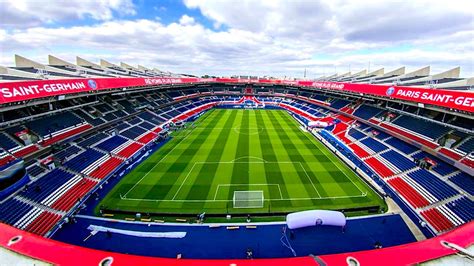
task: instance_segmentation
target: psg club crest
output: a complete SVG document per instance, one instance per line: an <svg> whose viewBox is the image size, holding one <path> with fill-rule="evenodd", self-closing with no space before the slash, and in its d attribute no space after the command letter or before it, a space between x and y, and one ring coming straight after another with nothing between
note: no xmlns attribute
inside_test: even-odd
<svg viewBox="0 0 474 266"><path fill-rule="evenodd" d="M387 97L388 96L390 96L395 92L395 88L393 87L389 87L386 92Z"/></svg>
<svg viewBox="0 0 474 266"><path fill-rule="evenodd" d="M97 87L97 82L96 84L95 80L90 79L89 81L88 79L88 86L92 89L96 89Z"/></svg>

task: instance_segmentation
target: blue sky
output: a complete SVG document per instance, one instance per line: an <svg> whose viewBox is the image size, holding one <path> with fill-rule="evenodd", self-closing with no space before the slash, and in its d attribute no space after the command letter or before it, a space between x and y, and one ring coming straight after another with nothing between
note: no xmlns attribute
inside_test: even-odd
<svg viewBox="0 0 474 266"><path fill-rule="evenodd" d="M13 54L20 54L42 63L47 63L47 55L52 54L74 63L76 54L96 63L102 58L115 63L125 62L134 65L139 64L179 73L223 75L241 74L301 77L306 68L309 76L313 77L350 71L355 72L367 68L369 61L373 70L384 67L386 72L405 65L408 72L431 64L433 74L459 66L463 77L474 77L474 5L474 1L455 0L447 1L399 1L391 0L382 2L367 0L354 1L334 0L330 1L250 0L167 0L161 1L135 0L0 0L0 65L13 66Z"/></svg>

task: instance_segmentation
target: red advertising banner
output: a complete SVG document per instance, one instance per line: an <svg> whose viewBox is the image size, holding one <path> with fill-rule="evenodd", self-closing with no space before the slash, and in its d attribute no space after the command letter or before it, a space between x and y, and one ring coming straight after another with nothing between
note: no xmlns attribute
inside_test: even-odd
<svg viewBox="0 0 474 266"><path fill-rule="evenodd" d="M72 79L28 81L0 83L0 104L68 94L110 89L119 89L131 87L172 84L207 83L231 83L278 84L310 87L316 89L320 88L338 91L342 91L386 97L408 101L439 106L471 112L474 112L474 93L469 91L456 91L436 89L407 87L379 85L345 83L331 82L295 81L282 80L254 79L208 78L210 79L190 78L92 78L90 79Z"/></svg>

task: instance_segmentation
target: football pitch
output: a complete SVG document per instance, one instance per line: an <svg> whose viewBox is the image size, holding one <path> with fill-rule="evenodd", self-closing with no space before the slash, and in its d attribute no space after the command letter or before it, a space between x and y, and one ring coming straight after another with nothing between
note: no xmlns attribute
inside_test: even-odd
<svg viewBox="0 0 474 266"><path fill-rule="evenodd" d="M192 124L188 124L186 128L173 133L173 138L124 177L98 205L109 211L118 211L166 214L195 214L203 212L216 214L237 213L283 213L311 209L351 209L376 208L385 206L382 198L377 194L348 167L308 132L304 131L297 122L284 110L248 110L214 109L207 112Z"/></svg>

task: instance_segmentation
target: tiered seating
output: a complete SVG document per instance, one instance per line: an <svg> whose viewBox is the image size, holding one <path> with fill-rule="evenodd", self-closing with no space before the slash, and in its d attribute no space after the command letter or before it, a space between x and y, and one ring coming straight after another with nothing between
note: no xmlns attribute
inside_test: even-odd
<svg viewBox="0 0 474 266"><path fill-rule="evenodd" d="M428 171L423 169L419 169L415 171L408 174L408 176L414 180L428 191L437 198L441 200L451 197L458 194L458 192L440 179L435 176Z"/></svg>
<svg viewBox="0 0 474 266"><path fill-rule="evenodd" d="M470 139L460 144L456 149L468 154L473 152L474 150L474 137L471 137Z"/></svg>
<svg viewBox="0 0 474 266"><path fill-rule="evenodd" d="M453 223L441 213L438 209L434 208L421 212L421 214L437 231L441 232L450 229L454 227Z"/></svg>
<svg viewBox="0 0 474 266"><path fill-rule="evenodd" d="M48 115L34 120L27 123L26 124L27 127L35 132L40 136L44 137L50 134L63 129L77 125L83 123L80 119L71 113L69 112L59 113L61 114Z"/></svg>
<svg viewBox="0 0 474 266"><path fill-rule="evenodd" d="M362 143L376 153L380 152L384 150L388 149L388 147L376 140L372 138L367 138L360 141Z"/></svg>
<svg viewBox="0 0 474 266"><path fill-rule="evenodd" d="M148 122L145 121L141 123L140 122L139 126L148 130L151 130L156 126Z"/></svg>
<svg viewBox="0 0 474 266"><path fill-rule="evenodd" d="M439 146L438 145L438 144L421 137L415 135L409 132L408 132L404 129L399 128L385 123L382 123L381 126L387 129L400 135L404 136L421 144L433 149Z"/></svg>
<svg viewBox="0 0 474 266"><path fill-rule="evenodd" d="M119 156L127 158L131 156L136 152L143 147L141 144L134 142L116 154L119 155Z"/></svg>
<svg viewBox="0 0 474 266"><path fill-rule="evenodd" d="M432 139L437 139L441 137L447 133L450 129L450 128L442 126L438 124L424 120L412 117L402 115L393 121L394 125L395 124L428 137Z"/></svg>
<svg viewBox="0 0 474 266"><path fill-rule="evenodd" d="M388 177L394 175L394 173L391 169L387 167L382 163L374 157L370 158L369 158L364 162L366 163L382 177Z"/></svg>
<svg viewBox="0 0 474 266"><path fill-rule="evenodd" d="M102 142L95 146L98 148L109 152L113 150L126 142L127 142L127 140L121 136L117 135L116 135Z"/></svg>
<svg viewBox="0 0 474 266"><path fill-rule="evenodd" d="M33 206L30 205L22 202L14 198L10 198L3 202L0 206L0 221L7 224L13 225L33 209Z"/></svg>
<svg viewBox="0 0 474 266"><path fill-rule="evenodd" d="M413 207L417 208L426 206L430 204L430 202L421 195L413 188L399 177L397 177L387 181L390 185L402 195Z"/></svg>
<svg viewBox="0 0 474 266"><path fill-rule="evenodd" d="M4 156L0 158L0 166L3 166L16 160L16 158L15 157L10 155L11 154L5 154L1 156Z"/></svg>
<svg viewBox="0 0 474 266"><path fill-rule="evenodd" d="M46 169L43 168L37 165L31 165L33 166L29 166L27 169L28 174L34 176L38 176L44 173L45 171L46 173Z"/></svg>
<svg viewBox="0 0 474 266"><path fill-rule="evenodd" d="M148 143L156 137L156 133L152 132L150 132L142 136L138 139L138 142L146 144Z"/></svg>
<svg viewBox="0 0 474 266"><path fill-rule="evenodd" d="M450 181L454 183L467 192L471 195L474 195L474 178L465 173L461 172L449 178Z"/></svg>
<svg viewBox="0 0 474 266"><path fill-rule="evenodd" d="M38 217L27 226L24 230L40 235L44 235L45 234L54 227L54 226L61 218L62 217L58 214L52 213L48 211L43 211Z"/></svg>
<svg viewBox="0 0 474 266"><path fill-rule="evenodd" d="M57 142L61 140L66 139L70 137L80 133L88 129L92 128L93 127L89 124L84 124L80 126L79 126L65 132L55 135L50 138L43 140L41 143L42 146L47 146Z"/></svg>
<svg viewBox="0 0 474 266"><path fill-rule="evenodd" d="M340 109L344 107L350 103L349 101L341 99L336 99L336 100L332 102L330 106L333 108L338 109Z"/></svg>
<svg viewBox="0 0 474 266"><path fill-rule="evenodd" d="M82 150L76 146L72 145L68 145L66 148L62 147L64 148L60 151L54 154L54 157L59 160L61 161L71 156L80 152Z"/></svg>
<svg viewBox="0 0 474 266"><path fill-rule="evenodd" d="M348 126L346 123L338 122L340 123L336 123L334 129L332 131L334 135L339 134L341 132L345 132L347 130Z"/></svg>
<svg viewBox="0 0 474 266"><path fill-rule="evenodd" d="M93 181L87 179L83 179L77 183L73 186L65 193L54 202L51 207L58 210L67 211L71 209L79 200L81 198L91 190L97 183Z"/></svg>
<svg viewBox="0 0 474 266"><path fill-rule="evenodd" d="M395 151L391 150L389 151L381 154L383 158L384 158L392 164L402 171L406 171L416 166L412 161L401 155Z"/></svg>
<svg viewBox="0 0 474 266"><path fill-rule="evenodd" d="M376 107L363 104L352 114L355 116L359 117L363 119L368 120L373 117L382 112L383 110L377 107Z"/></svg>
<svg viewBox="0 0 474 266"><path fill-rule="evenodd" d="M39 148L35 144L31 144L31 145L25 147L21 149L15 151L13 154L15 157L20 158L30 154L38 150Z"/></svg>
<svg viewBox="0 0 474 266"><path fill-rule="evenodd" d="M357 140L359 140L367 136L363 133L355 129L351 128L350 130L349 128L348 135L350 136Z"/></svg>
<svg viewBox="0 0 474 266"><path fill-rule="evenodd" d="M10 150L17 149L21 146L3 132L1 132L0 135L0 147L6 150Z"/></svg>
<svg viewBox="0 0 474 266"><path fill-rule="evenodd" d="M147 131L146 130L136 126L131 128L130 128L120 133L122 135L128 138L133 139L134 139L143 134Z"/></svg>
<svg viewBox="0 0 474 266"><path fill-rule="evenodd" d="M413 158L421 159L428 158L436 162L436 165L431 169L434 171L440 174L441 175L448 175L457 170L453 167L442 161L427 153L423 151L412 155Z"/></svg>
<svg viewBox="0 0 474 266"><path fill-rule="evenodd" d="M394 137L391 138L384 141L386 143L402 152L406 154L410 154L418 150L419 149L401 140Z"/></svg>
<svg viewBox="0 0 474 266"><path fill-rule="evenodd" d="M473 220L474 218L474 205L473 201L466 197L462 197L454 201L450 202L445 205L451 211L455 214L461 219L465 222L469 222Z"/></svg>
<svg viewBox="0 0 474 266"><path fill-rule="evenodd" d="M101 133L97 133L88 138L85 139L79 142L78 143L79 146L86 148L108 137L108 135L104 133L100 132Z"/></svg>
<svg viewBox="0 0 474 266"><path fill-rule="evenodd" d="M89 176L100 179L102 179L105 177L119 166L119 165L124 161L120 159L115 157L110 157L109 159L99 166L93 171L89 174Z"/></svg>
<svg viewBox="0 0 474 266"><path fill-rule="evenodd" d="M350 147L358 157L362 158L366 157L370 155L371 154L364 149L357 145L356 143L353 143L349 145L349 149Z"/></svg>
<svg viewBox="0 0 474 266"><path fill-rule="evenodd" d="M52 195L62 186L70 181L74 178L73 174L66 172L60 169L55 169L53 170L31 184L29 185L28 189L25 189L20 192L19 195L32 200L36 202L41 202Z"/></svg>
<svg viewBox="0 0 474 266"><path fill-rule="evenodd" d="M159 117L148 112L144 112L138 115L138 116L144 120L154 124L157 125L158 125L164 122L165 121L159 118Z"/></svg>
<svg viewBox="0 0 474 266"><path fill-rule="evenodd" d="M77 172L80 172L88 167L100 158L104 156L104 154L95 150L91 149L87 149L86 151L74 157L63 165Z"/></svg>

